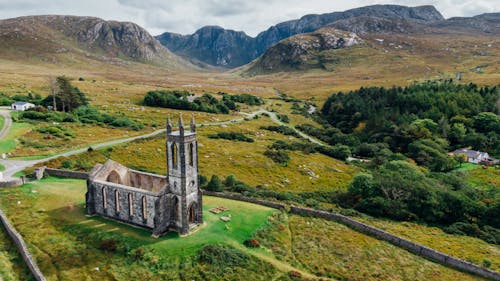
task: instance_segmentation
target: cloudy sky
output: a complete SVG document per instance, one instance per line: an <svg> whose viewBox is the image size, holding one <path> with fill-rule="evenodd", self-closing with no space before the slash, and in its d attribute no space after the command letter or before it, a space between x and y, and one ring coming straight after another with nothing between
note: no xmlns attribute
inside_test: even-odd
<svg viewBox="0 0 500 281"><path fill-rule="evenodd" d="M144 27L154 35L167 31L185 34L190 33L205 25L218 25L228 29L241 30L253 36L273 25L283 21L298 18L306 14L315 13L323 13L346 10L352 8L368 5L379 4L424 5L434 5L447 18L457 16L471 16L488 12L500 12L500 0L492 0L380 0L376 1L366 0L206 0L44 0L0 0L0 18L8 18L27 15L58 14L100 17L109 20L132 21Z"/></svg>

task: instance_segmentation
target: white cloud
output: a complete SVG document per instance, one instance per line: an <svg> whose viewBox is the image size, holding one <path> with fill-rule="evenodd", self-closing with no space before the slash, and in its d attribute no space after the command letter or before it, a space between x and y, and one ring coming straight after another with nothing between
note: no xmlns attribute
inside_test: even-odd
<svg viewBox="0 0 500 281"><path fill-rule="evenodd" d="M100 17L109 20L132 21L146 28L153 34L159 34L165 31L175 32L184 34L193 32L204 25L219 25L225 28L244 31L253 36L271 26L283 21L299 18L304 15L314 13L326 13L336 11L341 11L361 6L377 4L397 4L413 6L420 5L434 5L445 17L462 16L470 16L487 12L500 12L500 1L496 0L382 0L375 1L369 0L355 0L351 1L343 0L332 1L322 0L252 0L156 0L88 0L84 1L76 0L0 0L0 18L7 18L27 15L48 14L65 14Z"/></svg>

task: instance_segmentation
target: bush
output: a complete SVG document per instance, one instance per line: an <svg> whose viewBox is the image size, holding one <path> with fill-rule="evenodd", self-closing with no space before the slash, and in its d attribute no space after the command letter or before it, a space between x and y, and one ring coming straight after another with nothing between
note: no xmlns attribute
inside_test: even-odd
<svg viewBox="0 0 500 281"><path fill-rule="evenodd" d="M246 240L245 239L244 244L245 246L251 248L258 248L260 247L260 243L257 239L251 238Z"/></svg>
<svg viewBox="0 0 500 281"><path fill-rule="evenodd" d="M279 120L283 122L284 123L288 123L290 122L289 117L285 114L278 114L277 116Z"/></svg>
<svg viewBox="0 0 500 281"><path fill-rule="evenodd" d="M212 175L212 176L206 187L207 190L210 191L220 192L223 191L223 186L218 176L216 175Z"/></svg>
<svg viewBox="0 0 500 281"><path fill-rule="evenodd" d="M254 139L248 137L242 133L236 132L220 132L216 134L212 134L208 135L209 138L214 139L223 139L236 141L249 142L254 142Z"/></svg>
<svg viewBox="0 0 500 281"><path fill-rule="evenodd" d="M282 150L275 150L267 149L263 154L272 160L276 163L280 164L284 166L288 166L287 165L290 160L290 157L286 151Z"/></svg>
<svg viewBox="0 0 500 281"><path fill-rule="evenodd" d="M99 246L100 249L105 251L113 253L117 251L118 247L118 241L113 239L102 240Z"/></svg>
<svg viewBox="0 0 500 281"><path fill-rule="evenodd" d="M302 138L301 135L291 128L290 127L281 125L282 126L263 126L259 128L261 129L276 132L280 133L280 134L293 136L297 138Z"/></svg>

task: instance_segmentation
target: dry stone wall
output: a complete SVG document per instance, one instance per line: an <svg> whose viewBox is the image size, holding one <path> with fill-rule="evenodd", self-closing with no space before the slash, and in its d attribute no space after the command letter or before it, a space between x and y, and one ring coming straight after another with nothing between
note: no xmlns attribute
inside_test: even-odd
<svg viewBox="0 0 500 281"><path fill-rule="evenodd" d="M348 217L339 214L311 209L292 206L291 205L290 212L294 214L317 217L340 222L351 228L382 240L384 240L411 252L426 258L456 269L494 280L500 280L500 273L483 268L440 252L389 233L377 228L357 221Z"/></svg>
<svg viewBox="0 0 500 281"><path fill-rule="evenodd" d="M22 237L15 229L10 223L5 215L1 209L0 212L0 219L2 224L18 249L22 257L35 279L39 281L44 281L46 280L35 261L30 254L26 245Z"/></svg>

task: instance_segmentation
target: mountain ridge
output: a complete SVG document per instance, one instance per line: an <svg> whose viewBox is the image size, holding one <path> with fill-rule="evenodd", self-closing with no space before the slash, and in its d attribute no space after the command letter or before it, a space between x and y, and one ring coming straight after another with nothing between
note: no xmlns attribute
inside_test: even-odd
<svg viewBox="0 0 500 281"><path fill-rule="evenodd" d="M182 35L166 32L156 37L161 43L175 53L182 56L196 59L212 65L231 67L238 67L251 61L264 53L268 48L281 40L297 34L312 32L338 20L362 16L374 16L397 19L411 19L415 21L424 22L444 20L444 18L435 7L429 5L413 7L409 7L397 5L372 5L339 12L305 15L298 19L282 22L270 27L253 38L241 31L227 30L217 26L204 26L191 35ZM208 30L212 36L201 37L198 35ZM224 47L231 44L232 48Z"/></svg>

